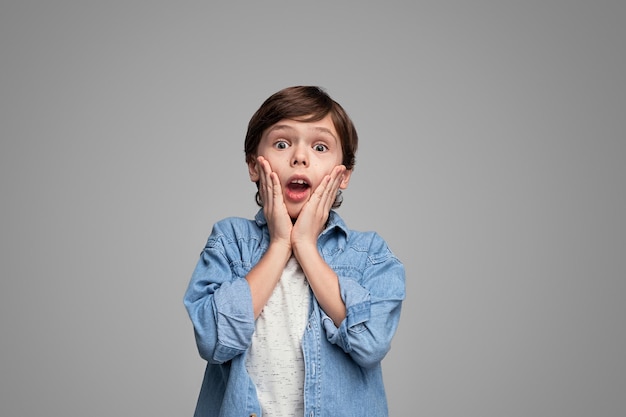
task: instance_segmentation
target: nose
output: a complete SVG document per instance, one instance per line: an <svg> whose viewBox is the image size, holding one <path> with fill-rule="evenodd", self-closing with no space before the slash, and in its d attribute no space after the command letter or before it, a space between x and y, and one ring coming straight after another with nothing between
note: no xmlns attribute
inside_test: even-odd
<svg viewBox="0 0 626 417"><path fill-rule="evenodd" d="M294 152L292 156L292 160L291 162L292 166L297 166L299 165L306 166L308 165L308 161L306 153L306 150L302 148L304 147L299 146L295 146L297 147L294 147Z"/></svg>

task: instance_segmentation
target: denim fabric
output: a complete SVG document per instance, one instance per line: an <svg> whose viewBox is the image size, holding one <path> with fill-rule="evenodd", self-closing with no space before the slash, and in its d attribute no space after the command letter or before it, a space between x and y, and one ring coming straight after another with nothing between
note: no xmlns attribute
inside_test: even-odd
<svg viewBox="0 0 626 417"><path fill-rule="evenodd" d="M381 362L389 350L400 318L402 302L405 297L405 272L403 264L392 253L383 239L376 232L360 232L349 230L336 211L331 211L327 226L318 239L318 248L324 259L338 275L347 315L338 328L325 313L312 295L308 323L302 340L305 365L305 380L304 395L305 417L384 417L388 415L387 402L382 375ZM215 224L193 273L184 297L184 303L193 324L199 354L207 363L195 413L196 417L233 417L262 416L255 389L245 367L245 355L251 343L255 323L251 295L245 276L268 249L269 235L263 211L259 210L254 219L228 218Z"/></svg>

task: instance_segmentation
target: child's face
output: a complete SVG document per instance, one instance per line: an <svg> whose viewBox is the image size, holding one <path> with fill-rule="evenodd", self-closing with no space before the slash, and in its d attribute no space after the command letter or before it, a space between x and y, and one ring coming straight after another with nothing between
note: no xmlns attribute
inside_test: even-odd
<svg viewBox="0 0 626 417"><path fill-rule="evenodd" d="M288 119L284 119L270 127L264 132L257 150L257 155L262 156L268 161L272 169L278 176L282 188L283 198L289 214L293 219L297 218L302 208L326 175L330 174L334 167L342 164L342 151L341 142L329 114L321 120L312 122L305 122ZM260 179L257 163L256 159L248 164L250 177L254 183ZM347 188L352 171L346 171L340 186L341 190Z"/></svg>

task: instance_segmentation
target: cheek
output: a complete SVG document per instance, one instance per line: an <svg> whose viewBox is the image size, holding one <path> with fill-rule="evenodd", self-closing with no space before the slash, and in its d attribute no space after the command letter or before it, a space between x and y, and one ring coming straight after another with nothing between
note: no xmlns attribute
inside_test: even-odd
<svg viewBox="0 0 626 417"><path fill-rule="evenodd" d="M276 166L277 167L285 164L289 165L290 160L289 155L285 152L281 152L279 153L270 151L262 154L270 164L272 167Z"/></svg>
<svg viewBox="0 0 626 417"><path fill-rule="evenodd" d="M328 175L329 174L330 174L335 167L342 164L340 158L339 160L327 161L325 164L325 168L324 168Z"/></svg>

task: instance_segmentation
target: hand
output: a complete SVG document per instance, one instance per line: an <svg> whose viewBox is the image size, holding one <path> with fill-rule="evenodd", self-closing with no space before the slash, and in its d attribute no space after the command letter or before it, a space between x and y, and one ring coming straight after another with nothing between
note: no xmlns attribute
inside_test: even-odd
<svg viewBox="0 0 626 417"><path fill-rule="evenodd" d="M291 241L292 223L283 199L282 188L277 174L273 172L269 163L262 155L257 158L257 168L260 180L259 189L260 196L263 203L264 214L268 223L268 226L271 242L283 242L290 247Z"/></svg>
<svg viewBox="0 0 626 417"><path fill-rule="evenodd" d="M329 175L325 176L320 184L303 207L293 227L291 234L291 244L294 248L301 243L317 245L317 240L319 235L322 231L328 219L330 210L336 198L337 193L343 180L343 175L346 170L345 165L337 165Z"/></svg>

